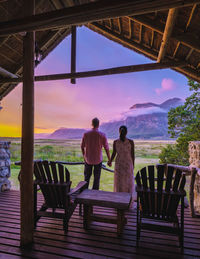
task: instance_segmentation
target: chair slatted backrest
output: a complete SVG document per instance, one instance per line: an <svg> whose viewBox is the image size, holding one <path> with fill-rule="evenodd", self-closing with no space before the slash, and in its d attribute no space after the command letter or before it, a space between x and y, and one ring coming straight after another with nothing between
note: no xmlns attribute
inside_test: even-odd
<svg viewBox="0 0 200 259"><path fill-rule="evenodd" d="M150 166L143 168L137 173L136 178L137 185L139 188L138 194L140 199L142 213L146 216L153 217L157 217L161 219L168 220L172 219L176 216L176 212L181 198L181 195L185 195L184 187L186 182L185 175L182 171L170 166L164 165L158 165L155 167L154 165L150 165Z"/></svg>
<svg viewBox="0 0 200 259"><path fill-rule="evenodd" d="M40 187L46 203L48 207L55 208L64 208L69 205L67 204L70 202L68 197L66 195L70 190L70 188L71 184L69 171L61 164L55 162L41 161L37 161L35 162L34 163L34 172L35 178L37 183Z"/></svg>
<svg viewBox="0 0 200 259"><path fill-rule="evenodd" d="M154 216L156 211L155 210L156 206L155 208L155 193L154 195L155 187L155 177L154 166L150 165L149 167L148 165L149 181L149 187L151 192L150 195L150 211L153 216Z"/></svg>

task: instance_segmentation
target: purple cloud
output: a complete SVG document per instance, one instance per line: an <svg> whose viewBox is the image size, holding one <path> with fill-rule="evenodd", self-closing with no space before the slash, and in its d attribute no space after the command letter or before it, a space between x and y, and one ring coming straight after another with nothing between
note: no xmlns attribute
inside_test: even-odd
<svg viewBox="0 0 200 259"><path fill-rule="evenodd" d="M159 95L164 92L169 91L170 91L176 88L176 84L172 79L168 78L164 78L161 83L161 88L157 88L156 87L155 92Z"/></svg>

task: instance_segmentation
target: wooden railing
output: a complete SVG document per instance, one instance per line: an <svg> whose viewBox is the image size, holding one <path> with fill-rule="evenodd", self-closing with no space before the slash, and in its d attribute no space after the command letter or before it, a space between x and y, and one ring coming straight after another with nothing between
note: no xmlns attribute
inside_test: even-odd
<svg viewBox="0 0 200 259"><path fill-rule="evenodd" d="M55 161L55 163L58 163L66 165L83 165L86 163L82 162L73 162L59 161ZM114 173L114 171L108 168L102 163L102 169L106 171L108 171ZM21 166L19 165L21 165L21 161L17 161L16 163L15 161L15 165ZM34 160L34 162L36 161L40 161L38 160Z"/></svg>
<svg viewBox="0 0 200 259"><path fill-rule="evenodd" d="M166 166L170 166L180 170L185 173L186 176L191 176L190 180L189 195L189 200L191 213L192 217L200 217L200 215L198 215L195 213L194 204L194 186L196 175L197 173L200 177L200 168L188 166L182 166L174 164L166 164ZM84 162L72 162L60 161L56 161L54 162L59 163L65 165L84 165ZM114 173L114 171L108 168L103 164L102 165L102 169L106 171ZM21 162L19 161L14 164L20 166L21 164ZM20 173L19 171L18 179L20 180ZM33 161L37 161L39 160L35 160ZM158 165L160 164L156 164L156 166Z"/></svg>

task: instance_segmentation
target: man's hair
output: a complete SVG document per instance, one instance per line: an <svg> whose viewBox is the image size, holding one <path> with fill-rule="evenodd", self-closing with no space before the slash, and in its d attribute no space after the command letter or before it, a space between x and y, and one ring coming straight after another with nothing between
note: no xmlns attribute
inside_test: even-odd
<svg viewBox="0 0 200 259"><path fill-rule="evenodd" d="M92 118L92 126L95 128L99 126L99 119L98 118L94 118L93 120Z"/></svg>

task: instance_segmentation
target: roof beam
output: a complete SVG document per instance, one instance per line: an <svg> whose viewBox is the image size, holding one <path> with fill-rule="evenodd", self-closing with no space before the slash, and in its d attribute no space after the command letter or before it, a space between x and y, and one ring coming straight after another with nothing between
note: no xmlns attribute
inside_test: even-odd
<svg viewBox="0 0 200 259"><path fill-rule="evenodd" d="M169 41L174 27L176 18L178 13L178 8L173 8L169 10L167 19L164 32L163 34L163 38L162 39L160 48L157 60L157 62L161 62L161 61L164 57L166 52Z"/></svg>
<svg viewBox="0 0 200 259"><path fill-rule="evenodd" d="M19 78L14 74L1 67L0 68L0 75L4 77L15 78Z"/></svg>
<svg viewBox="0 0 200 259"><path fill-rule="evenodd" d="M134 65L118 67L111 68L99 70L81 72L69 73L57 74L47 75L35 76L35 81L43 81L56 80L60 80L76 78L81 78L90 77L101 76L117 74L127 73L145 71L161 69L164 69L172 67L179 67L184 66L187 64L184 62L180 62L168 61L170 62L156 63L150 63L146 64ZM22 81L23 80L22 78L12 79L6 78L8 79L0 79L0 83L6 83L4 82L14 83L18 83Z"/></svg>
<svg viewBox="0 0 200 259"><path fill-rule="evenodd" d="M13 34L25 31L42 30L53 28L63 27L71 25L78 25L100 20L124 16L137 15L172 8L188 6L192 5L196 3L200 3L200 0L167 0L163 1L157 0L151 1L153 0L117 0L119 1L113 0L108 1L106 0L102 0L90 3L62 9L40 14L29 16L19 19L0 23L0 36L4 36L6 35Z"/></svg>
<svg viewBox="0 0 200 259"><path fill-rule="evenodd" d="M171 38L172 38L180 42L186 46L190 48L192 48L197 51L200 52L200 46L199 41L196 40L198 39L194 39L194 38L191 34L187 33L178 32L176 33L172 33ZM136 17L131 17L129 18L138 23L140 23L153 30L161 34L165 33L164 32L164 26L156 20L157 21L154 21L146 17L142 16L138 16Z"/></svg>

